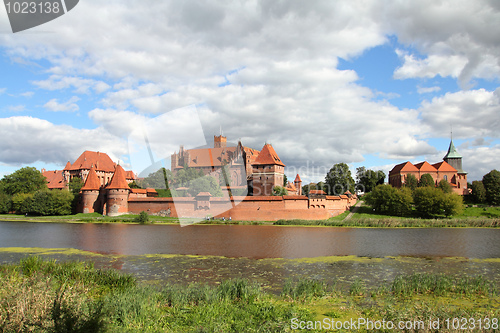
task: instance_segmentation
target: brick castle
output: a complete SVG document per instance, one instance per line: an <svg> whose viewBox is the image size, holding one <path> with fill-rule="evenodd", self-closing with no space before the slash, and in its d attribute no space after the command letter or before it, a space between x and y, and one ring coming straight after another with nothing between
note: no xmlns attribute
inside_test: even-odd
<svg viewBox="0 0 500 333"><path fill-rule="evenodd" d="M137 214L144 210L149 214L167 215L174 217L189 217L202 218L209 216L230 218L238 220L318 219L325 219L343 212L356 202L356 197L351 195L331 196L321 193L311 193L308 197L301 195L301 180L298 173L293 183L289 182L286 186L289 195L279 196L271 196L274 186L283 186L284 172L285 165L270 144L265 144L260 151L243 146L240 141L236 147L227 147L226 136L214 136L214 148L184 150L183 146L171 156L171 169L174 174L184 168L195 168L210 176L219 177L225 167L229 176L232 188L248 188L248 196L238 196L212 197L209 192L201 192L194 197L159 198L154 189L131 189L128 184L136 179L133 172L124 170L122 166L114 164L106 153L85 151L73 164L68 163L63 171L42 171L47 178L49 189L65 189L72 177L78 176L85 182L81 190L78 211L84 213L98 212L106 215L113 216L129 213Z"/></svg>

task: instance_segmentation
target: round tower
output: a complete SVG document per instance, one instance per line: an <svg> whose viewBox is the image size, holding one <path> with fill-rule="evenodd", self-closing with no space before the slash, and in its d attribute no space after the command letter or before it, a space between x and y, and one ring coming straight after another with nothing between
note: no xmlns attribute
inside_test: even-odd
<svg viewBox="0 0 500 333"><path fill-rule="evenodd" d="M116 216L128 213L128 201L130 189L126 180L126 174L123 168L119 165L117 165L113 176L109 184L106 188L107 192L106 209L106 215L111 216Z"/></svg>
<svg viewBox="0 0 500 333"><path fill-rule="evenodd" d="M295 180L294 179L294 184L297 190L297 195L302 195L302 182L300 178L299 174L297 174Z"/></svg>
<svg viewBox="0 0 500 333"><path fill-rule="evenodd" d="M88 176L84 185L81 189L81 196L80 207L79 211L86 213L92 213L100 210L99 200L100 183L96 173L94 167L92 166L89 172Z"/></svg>

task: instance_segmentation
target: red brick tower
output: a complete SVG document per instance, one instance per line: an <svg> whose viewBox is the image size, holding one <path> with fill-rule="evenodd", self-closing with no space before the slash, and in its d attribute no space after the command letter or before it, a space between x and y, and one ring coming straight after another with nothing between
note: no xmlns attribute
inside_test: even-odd
<svg viewBox="0 0 500 333"><path fill-rule="evenodd" d="M253 171L252 180L253 196L267 196L272 195L273 188L276 186L283 186L284 172L284 168L285 166L278 156L273 147L269 144L265 144L263 148L255 160L252 164Z"/></svg>
<svg viewBox="0 0 500 333"><path fill-rule="evenodd" d="M107 192L107 196L106 213L109 216L116 216L128 213L128 200L130 189L127 183L126 178L126 174L123 168L119 165L117 165L113 176L109 184L106 188Z"/></svg>
<svg viewBox="0 0 500 333"><path fill-rule="evenodd" d="M86 181L84 185L81 189L81 207L80 211L84 213L92 213L100 210L99 200L98 202L100 187L100 182L93 166L92 166L87 177Z"/></svg>
<svg viewBox="0 0 500 333"><path fill-rule="evenodd" d="M302 182L300 178L299 174L297 174L295 180L294 179L294 184L297 190L297 195L302 195L302 186L301 184Z"/></svg>

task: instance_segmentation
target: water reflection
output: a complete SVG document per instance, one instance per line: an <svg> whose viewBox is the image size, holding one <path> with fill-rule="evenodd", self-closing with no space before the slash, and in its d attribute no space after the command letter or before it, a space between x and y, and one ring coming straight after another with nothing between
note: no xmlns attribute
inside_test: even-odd
<svg viewBox="0 0 500 333"><path fill-rule="evenodd" d="M472 258L500 258L500 229L455 229L451 228L429 229L328 228L302 227L215 225L198 225L182 228L178 226L166 225L88 224L10 222L0 222L0 247L74 248L93 252L132 255L153 254L181 254L257 258L293 258L352 255L371 257L401 256L432 257L454 256Z"/></svg>

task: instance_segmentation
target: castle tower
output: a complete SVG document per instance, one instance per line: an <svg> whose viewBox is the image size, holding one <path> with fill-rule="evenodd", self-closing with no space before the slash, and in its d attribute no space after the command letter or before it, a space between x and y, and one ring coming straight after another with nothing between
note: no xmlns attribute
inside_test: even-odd
<svg viewBox="0 0 500 333"><path fill-rule="evenodd" d="M302 188L301 184L302 182L300 178L299 174L297 174L295 180L294 179L294 184L297 189L297 195L302 195Z"/></svg>
<svg viewBox="0 0 500 333"><path fill-rule="evenodd" d="M216 136L214 136L214 148L225 148L227 145L227 138L221 134L222 135Z"/></svg>
<svg viewBox="0 0 500 333"><path fill-rule="evenodd" d="M93 166L92 166L87 177L86 181L84 185L81 189L81 196L80 211L84 213L92 213L100 210L99 200L98 202L100 187L100 182Z"/></svg>
<svg viewBox="0 0 500 333"><path fill-rule="evenodd" d="M284 168L285 166L280 159L274 149L270 144L265 144L263 148L255 160L252 164L252 180L253 196L268 196L272 195L273 188L276 186L283 186L284 172Z"/></svg>
<svg viewBox="0 0 500 333"><path fill-rule="evenodd" d="M106 188L107 192L107 196L106 213L109 216L116 216L128 213L128 200L130 189L126 180L126 174L123 168L119 165L117 165L113 176L109 184Z"/></svg>

